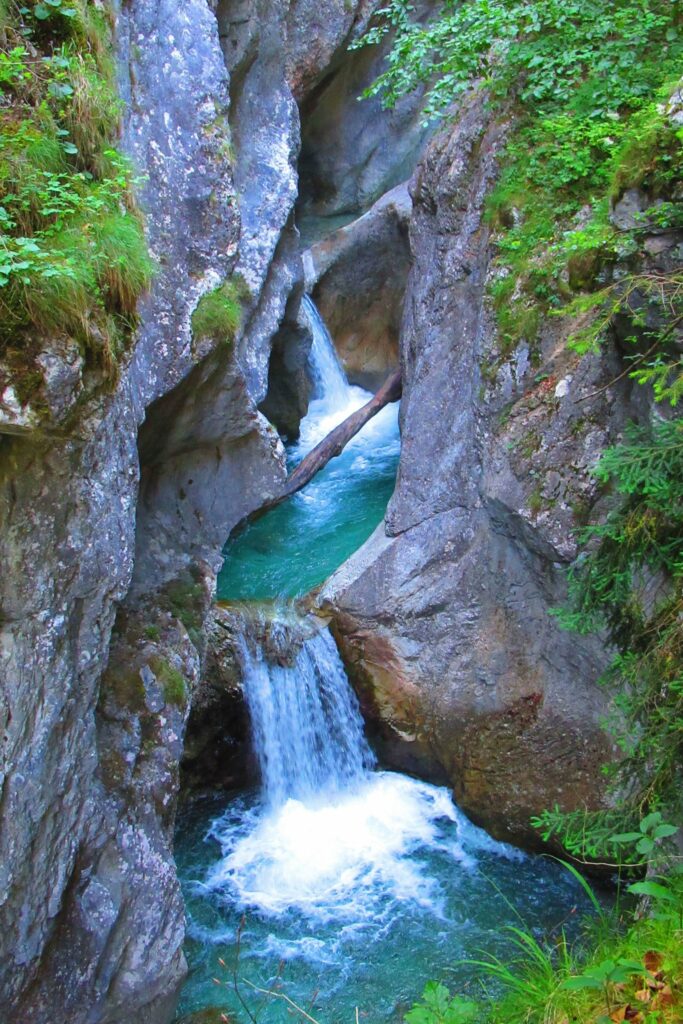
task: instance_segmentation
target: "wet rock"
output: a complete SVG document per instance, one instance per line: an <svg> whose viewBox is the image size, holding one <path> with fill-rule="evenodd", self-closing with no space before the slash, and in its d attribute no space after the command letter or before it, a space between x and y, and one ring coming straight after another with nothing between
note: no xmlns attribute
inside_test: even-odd
<svg viewBox="0 0 683 1024"><path fill-rule="evenodd" d="M317 87L312 90L301 104L302 138L299 220L358 215L366 210L382 195L409 177L429 133L423 122L424 91L420 89L401 99L391 111L382 111L380 98L358 99L381 73L390 44L388 40L380 46L368 47L346 54L336 67L332 66ZM316 230L319 238L330 230L321 224Z"/></svg>
<svg viewBox="0 0 683 1024"><path fill-rule="evenodd" d="M221 606L215 606L212 611L207 628L207 653L201 680L193 694L192 707L188 723L181 766L182 789L184 794L208 788L235 788L253 781L257 776L257 770L252 758L249 736L249 718L241 687L241 672L236 653L239 636L239 627L232 612Z"/></svg>
<svg viewBox="0 0 683 1024"><path fill-rule="evenodd" d="M312 246L304 256L307 290L312 290L314 299L329 330L349 381L374 392L398 365L398 340L406 285L410 263L408 224L412 207L407 184L402 184L385 195L363 216Z"/></svg>
<svg viewBox="0 0 683 1024"><path fill-rule="evenodd" d="M266 396L259 408L269 421L275 425L279 433L294 440L299 436L300 423L307 411L313 385L310 371L309 360L312 338L307 320L300 305L301 294L296 290L290 298L284 320L273 339L268 371L268 388Z"/></svg>

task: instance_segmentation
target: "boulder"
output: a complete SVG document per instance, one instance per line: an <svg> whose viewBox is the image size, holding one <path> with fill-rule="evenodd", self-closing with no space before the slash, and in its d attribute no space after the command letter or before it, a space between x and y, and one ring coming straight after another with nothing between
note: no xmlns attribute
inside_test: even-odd
<svg viewBox="0 0 683 1024"><path fill-rule="evenodd" d="M313 297L328 328L349 381L374 392L398 365L398 339L410 261L408 230L412 203L406 182L380 198L364 215L313 245L303 256L307 290L312 291Z"/></svg>

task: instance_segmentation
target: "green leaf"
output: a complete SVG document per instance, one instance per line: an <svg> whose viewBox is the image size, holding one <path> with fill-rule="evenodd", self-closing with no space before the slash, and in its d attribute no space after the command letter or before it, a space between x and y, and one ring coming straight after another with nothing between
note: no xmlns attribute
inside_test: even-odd
<svg viewBox="0 0 683 1024"><path fill-rule="evenodd" d="M676 898L672 892L665 886L659 883L649 880L634 883L628 887L628 891L637 895L647 896L658 900L662 900L666 902L676 902Z"/></svg>
<svg viewBox="0 0 683 1024"><path fill-rule="evenodd" d="M641 833L647 833L651 831L653 827L654 827L662 821L662 816L660 812L652 812L642 819L639 826Z"/></svg>
<svg viewBox="0 0 683 1024"><path fill-rule="evenodd" d="M630 832L610 836L610 842L621 844L624 843L633 843L640 840L642 838L642 834L638 832Z"/></svg>
<svg viewBox="0 0 683 1024"><path fill-rule="evenodd" d="M603 982L597 978L586 975L568 978L564 981L561 987L571 991L586 989L595 989L599 990L603 988Z"/></svg>
<svg viewBox="0 0 683 1024"><path fill-rule="evenodd" d="M37 3L33 9L33 13L36 18L40 20L46 20L50 15L50 11L43 3Z"/></svg>
<svg viewBox="0 0 683 1024"><path fill-rule="evenodd" d="M667 823L656 826L658 827L653 831L652 835L654 839L666 838L675 835L679 831L678 827Z"/></svg>

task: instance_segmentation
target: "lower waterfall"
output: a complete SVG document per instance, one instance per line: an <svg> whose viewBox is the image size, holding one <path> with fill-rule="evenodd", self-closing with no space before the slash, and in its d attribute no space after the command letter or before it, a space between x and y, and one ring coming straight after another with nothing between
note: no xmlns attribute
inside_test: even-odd
<svg viewBox="0 0 683 1024"><path fill-rule="evenodd" d="M349 685L335 644L328 630L324 629L302 642L291 666L268 662L260 646L243 638L241 652L244 693L250 711L253 744L260 765L264 797L270 806L277 808L291 798L305 801L326 800L361 782L375 761L363 734L363 724L355 696ZM285 635L287 628L275 623L274 629L280 628Z"/></svg>
<svg viewBox="0 0 683 1024"><path fill-rule="evenodd" d="M353 1021L355 1010L371 1021L400 1021L429 978L440 977L453 983L472 977L472 968L458 967L458 961L476 957L483 948L503 955L508 949L504 926L518 923L517 913L540 935L577 919L576 908L589 909L579 885L559 866L495 841L474 825L455 807L448 790L397 773L376 770L356 702L329 630L312 620L245 609L238 653L262 782L260 790L228 799L222 794L202 800L187 810L180 820L176 856L188 910L188 959L192 970L180 1003L183 1014L216 1005L240 1022L247 1018L234 989L233 971L244 1000L255 997L254 986L283 992L323 1024ZM261 1022L280 1022L291 1018L285 1002L260 995L252 1007Z"/></svg>

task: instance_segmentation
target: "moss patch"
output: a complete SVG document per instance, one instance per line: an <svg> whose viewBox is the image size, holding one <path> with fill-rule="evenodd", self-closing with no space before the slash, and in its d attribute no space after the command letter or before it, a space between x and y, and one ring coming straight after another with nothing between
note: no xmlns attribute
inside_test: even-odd
<svg viewBox="0 0 683 1024"><path fill-rule="evenodd" d="M167 584L160 596L161 603L167 606L169 611L184 625L194 646L198 648L202 645L202 630L207 596L205 588L196 575L189 571L185 575Z"/></svg>
<svg viewBox="0 0 683 1024"><path fill-rule="evenodd" d="M115 377L118 358L132 337L137 299L150 283L153 268L132 196L134 182L129 164L112 146L118 137L121 106L115 88L111 18L108 10L89 0L50 1L46 4L8 6L0 24L0 226L3 239L0 258L0 349L29 349L34 334L67 333L78 340L91 363L103 369L107 377Z"/></svg>
<svg viewBox="0 0 683 1024"><path fill-rule="evenodd" d="M182 707L186 705L188 697L187 688L183 674L166 660L156 655L150 659L149 664L162 689L166 703Z"/></svg>
<svg viewBox="0 0 683 1024"><path fill-rule="evenodd" d="M237 274L201 297L192 315L191 323L193 336L195 342L208 339L232 345L241 324L242 314L242 303L249 293L242 279Z"/></svg>
<svg viewBox="0 0 683 1024"><path fill-rule="evenodd" d="M110 693L121 706L136 711L141 711L145 708L146 696L144 684L140 674L140 666L130 668L124 667L112 667L105 673L102 684L104 693Z"/></svg>

